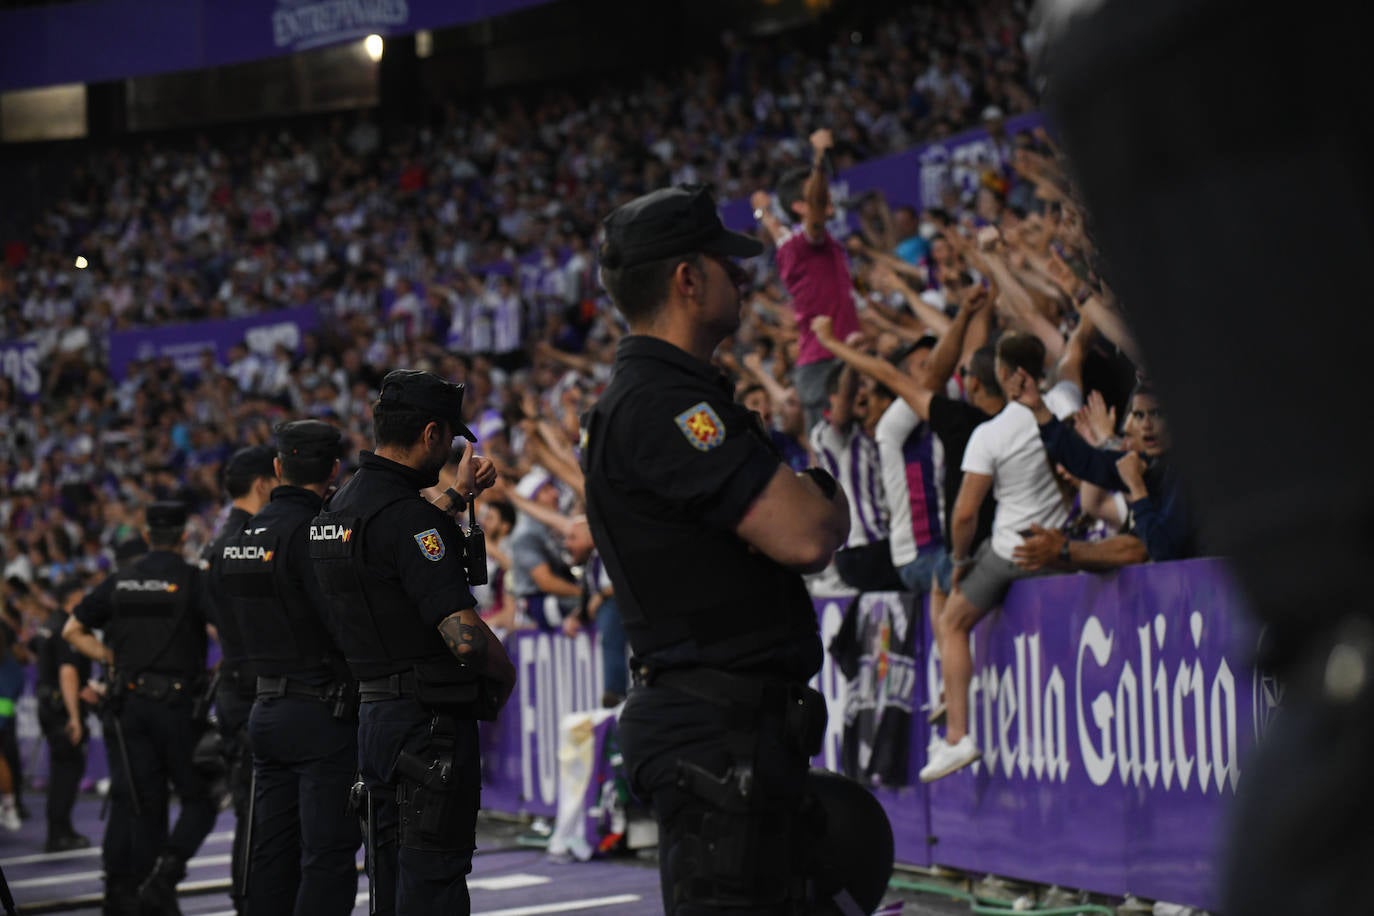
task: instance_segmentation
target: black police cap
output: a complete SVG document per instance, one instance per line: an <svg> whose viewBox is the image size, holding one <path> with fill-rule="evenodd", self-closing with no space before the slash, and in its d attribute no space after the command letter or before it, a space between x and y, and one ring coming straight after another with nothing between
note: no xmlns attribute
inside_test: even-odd
<svg viewBox="0 0 1374 916"><path fill-rule="evenodd" d="M447 382L431 373L419 370L397 369L391 371L383 378L379 399L380 403L406 406L421 411L438 420L448 422L455 433L475 443L477 438L464 423L462 417L463 385Z"/></svg>
<svg viewBox="0 0 1374 916"><path fill-rule="evenodd" d="M299 456L325 456L337 458L341 452L342 434L338 428L328 423L313 419L306 419L284 423L276 428L277 451L282 457Z"/></svg>
<svg viewBox="0 0 1374 916"><path fill-rule="evenodd" d="M720 219L710 192L701 185L683 185L655 191L630 201L613 211L603 222L605 238L599 252L599 260L602 266L612 269L623 269L677 255L685 255L701 252L741 258L753 257L763 253L764 245L755 238L727 230Z"/></svg>
<svg viewBox="0 0 1374 916"><path fill-rule="evenodd" d="M151 528L180 528L185 525L187 517L186 507L183 503L175 501L158 501L149 505L145 511L146 524Z"/></svg>
<svg viewBox="0 0 1374 916"><path fill-rule="evenodd" d="M149 545L141 535L132 535L118 542L115 547L115 561L122 562L146 554L149 550Z"/></svg>
<svg viewBox="0 0 1374 916"><path fill-rule="evenodd" d="M275 452L270 446L253 446L241 449L233 453L226 463L224 473L226 478L238 478L251 480L261 477L272 477L276 475L273 463Z"/></svg>

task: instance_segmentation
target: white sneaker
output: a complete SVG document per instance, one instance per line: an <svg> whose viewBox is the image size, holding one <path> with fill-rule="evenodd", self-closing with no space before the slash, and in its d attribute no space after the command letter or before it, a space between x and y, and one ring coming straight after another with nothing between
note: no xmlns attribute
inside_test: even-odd
<svg viewBox="0 0 1374 916"><path fill-rule="evenodd" d="M953 745L941 740L930 750L926 766L921 769L919 776L921 782L928 783L937 780L973 763L981 758L981 753L974 744L971 736L966 735Z"/></svg>
<svg viewBox="0 0 1374 916"><path fill-rule="evenodd" d="M0 807L0 827L15 833L21 829L22 824L15 807L11 805Z"/></svg>

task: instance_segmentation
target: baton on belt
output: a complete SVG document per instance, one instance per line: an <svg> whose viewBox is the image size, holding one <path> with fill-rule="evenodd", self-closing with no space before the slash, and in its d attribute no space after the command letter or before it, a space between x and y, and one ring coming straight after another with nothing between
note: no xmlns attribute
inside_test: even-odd
<svg viewBox="0 0 1374 916"><path fill-rule="evenodd" d="M123 729L118 714L112 714L110 720L116 739L120 759L134 815L139 818L143 815L138 794L132 776L132 771Z"/></svg>

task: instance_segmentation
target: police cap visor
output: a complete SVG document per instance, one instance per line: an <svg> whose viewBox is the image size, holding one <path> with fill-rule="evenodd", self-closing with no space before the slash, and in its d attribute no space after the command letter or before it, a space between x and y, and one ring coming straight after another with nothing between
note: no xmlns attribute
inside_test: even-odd
<svg viewBox="0 0 1374 916"><path fill-rule="evenodd" d="M463 385L446 382L431 373L419 370L398 369L390 372L383 378L379 400L380 404L406 406L448 423L455 434L475 443L478 439L464 423L462 417Z"/></svg>

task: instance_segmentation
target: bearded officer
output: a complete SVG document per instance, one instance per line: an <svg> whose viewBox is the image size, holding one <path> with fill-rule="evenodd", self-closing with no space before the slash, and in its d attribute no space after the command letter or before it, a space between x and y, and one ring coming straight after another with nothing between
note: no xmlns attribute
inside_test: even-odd
<svg viewBox="0 0 1374 916"><path fill-rule="evenodd" d="M495 466L466 445L455 476L436 507L419 493L437 485L458 436L475 439L462 420L463 388L422 371L395 370L385 376L373 413L376 451L361 453L357 474L332 497L310 527L311 552L322 587L339 605L341 645L360 688L359 760L367 792L370 889L375 913L451 914L471 911L465 875L471 870L480 787L477 718L494 716L513 688L516 673L502 646L475 611L468 568L486 561L465 551L464 536L450 514L496 480Z"/></svg>
<svg viewBox="0 0 1374 916"><path fill-rule="evenodd" d="M822 570L847 537L850 518L846 496L830 475L818 469L796 474L780 461L756 415L735 403L731 385L710 365L714 349L738 328L744 271L733 259L760 254L760 242L725 230L705 188L676 186L625 203L605 220L600 279L631 329L618 345L612 381L587 417L585 462L588 517L595 543L609 573L633 655L636 680L620 719L621 746L637 795L651 800L659 826L659 857L664 909L671 916L725 913L775 914L871 911L881 898L892 866L891 830L872 796L852 781L808 776L809 759L819 751L827 717L823 697L806 686L823 659L816 616L801 574ZM862 814L856 837L870 846L855 860L831 854L824 828L831 809ZM835 873L841 860L864 863L847 875Z"/></svg>

